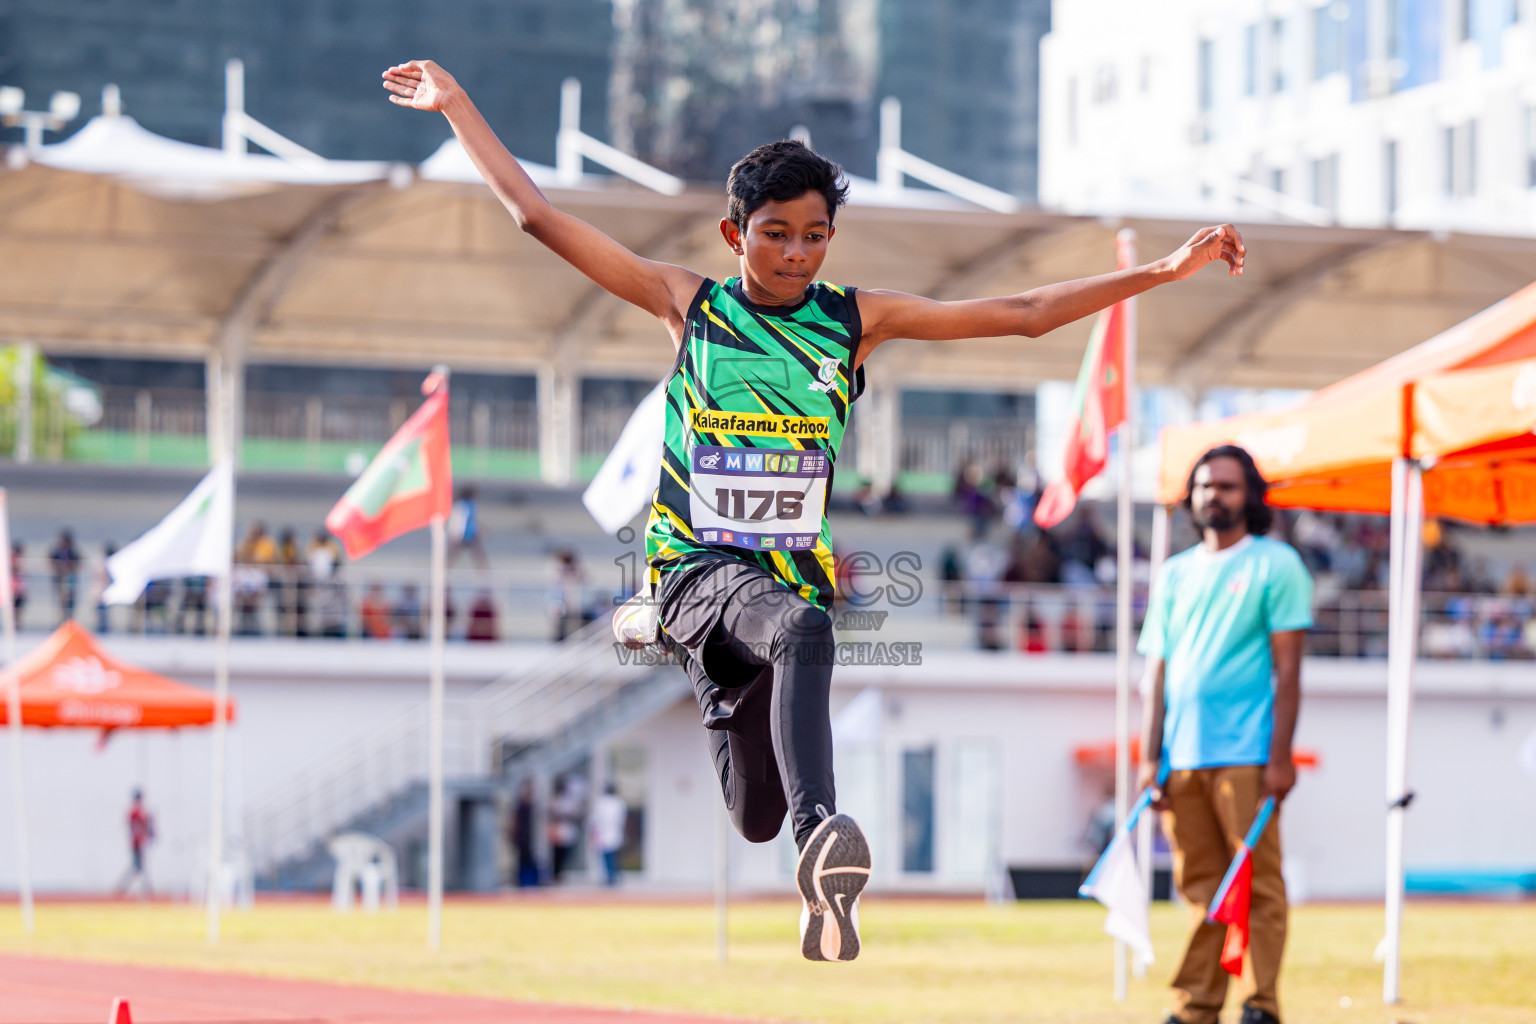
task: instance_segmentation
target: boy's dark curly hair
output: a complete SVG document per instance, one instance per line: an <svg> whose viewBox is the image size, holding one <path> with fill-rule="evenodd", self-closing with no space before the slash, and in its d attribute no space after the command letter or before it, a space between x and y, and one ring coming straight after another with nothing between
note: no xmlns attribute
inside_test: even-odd
<svg viewBox="0 0 1536 1024"><path fill-rule="evenodd" d="M751 214L768 202L790 200L812 191L820 193L826 199L829 224L839 208L847 202L848 185L839 165L817 154L804 144L794 140L783 140L759 146L742 158L732 167L728 181L728 218L743 231Z"/></svg>

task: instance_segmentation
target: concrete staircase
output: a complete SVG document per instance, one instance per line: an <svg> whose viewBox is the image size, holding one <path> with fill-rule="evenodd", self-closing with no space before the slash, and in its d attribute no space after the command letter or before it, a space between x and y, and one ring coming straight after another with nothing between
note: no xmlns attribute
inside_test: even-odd
<svg viewBox="0 0 1536 1024"><path fill-rule="evenodd" d="M618 654L605 619L589 626L561 643L558 654L533 670L516 670L467 699L446 702L444 734L445 802L445 886L454 889L486 890L498 887L499 801L509 797L526 777L550 777L579 766L604 739L650 718L690 693L686 677L674 663L648 664ZM426 878L428 731L426 702L411 702L364 728L359 738L298 769L286 782L251 802L245 829L260 887L275 889L323 889L329 885L333 864L324 844L336 833L355 829L376 835L393 845L400 857L403 884L414 885Z"/></svg>

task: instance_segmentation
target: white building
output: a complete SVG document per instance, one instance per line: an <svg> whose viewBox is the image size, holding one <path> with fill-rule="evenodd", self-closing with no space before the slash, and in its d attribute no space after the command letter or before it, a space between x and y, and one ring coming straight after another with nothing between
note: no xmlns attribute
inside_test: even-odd
<svg viewBox="0 0 1536 1024"><path fill-rule="evenodd" d="M1289 220L1303 223L1507 234L1536 234L1536 0L1162 0L1055 0L1051 32L1042 42L1040 198L1043 205L1071 212Z"/></svg>

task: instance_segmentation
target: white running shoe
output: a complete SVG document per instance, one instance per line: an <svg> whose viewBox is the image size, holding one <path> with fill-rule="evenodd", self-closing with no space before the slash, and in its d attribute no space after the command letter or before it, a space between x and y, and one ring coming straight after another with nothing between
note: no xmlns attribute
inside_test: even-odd
<svg viewBox="0 0 1536 1024"><path fill-rule="evenodd" d="M629 650L641 650L656 644L659 637L659 622L656 601L643 591L630 598L614 611L612 626L615 638Z"/></svg>
<svg viewBox="0 0 1536 1024"><path fill-rule="evenodd" d="M800 926L802 953L809 960L852 961L861 950L858 917L858 900L870 877L870 851L862 830L852 818L842 813L824 819L809 838L800 854L797 871L797 883L803 898Z"/></svg>

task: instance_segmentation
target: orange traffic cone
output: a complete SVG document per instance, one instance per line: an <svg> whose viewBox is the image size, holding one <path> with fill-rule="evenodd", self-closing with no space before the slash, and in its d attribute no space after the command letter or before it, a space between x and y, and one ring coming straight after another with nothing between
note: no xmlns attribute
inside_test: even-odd
<svg viewBox="0 0 1536 1024"><path fill-rule="evenodd" d="M132 1024L130 1009L128 1001L121 997L116 997L113 1001L107 1024Z"/></svg>

